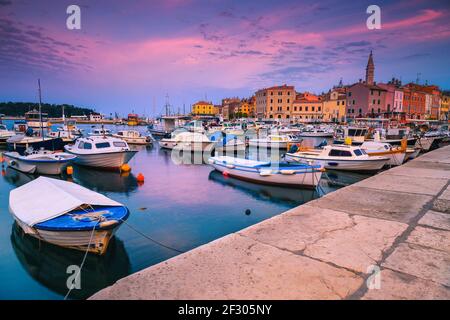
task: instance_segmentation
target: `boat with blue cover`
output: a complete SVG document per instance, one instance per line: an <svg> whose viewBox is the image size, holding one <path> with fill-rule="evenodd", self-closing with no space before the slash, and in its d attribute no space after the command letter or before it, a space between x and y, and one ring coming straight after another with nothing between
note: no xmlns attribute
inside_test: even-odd
<svg viewBox="0 0 450 320"><path fill-rule="evenodd" d="M10 210L17 223L25 233L44 241L63 247L101 254L105 254L109 242L118 228L129 216L129 210L121 204L100 194L70 182L43 177L39 178L11 191L9 201ZM32 197L34 201L28 201Z"/></svg>
<svg viewBox="0 0 450 320"><path fill-rule="evenodd" d="M215 156L208 159L209 164L219 171L225 176L229 176L256 183L294 187L302 187L315 188L318 184L324 170L320 165L298 164L291 164L284 162L275 162L251 160L226 156Z"/></svg>

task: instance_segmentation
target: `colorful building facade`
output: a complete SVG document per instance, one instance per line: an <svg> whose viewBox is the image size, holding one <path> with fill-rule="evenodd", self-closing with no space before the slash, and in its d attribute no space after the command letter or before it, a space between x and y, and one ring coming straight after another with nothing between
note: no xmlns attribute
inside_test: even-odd
<svg viewBox="0 0 450 320"><path fill-rule="evenodd" d="M200 101L192 105L192 114L195 115L217 115L219 111L214 105L212 102Z"/></svg>
<svg viewBox="0 0 450 320"><path fill-rule="evenodd" d="M311 122L322 121L324 116L323 109L323 103L321 97L308 92L303 92L305 93L298 94L296 98L293 103L291 115L294 122Z"/></svg>
<svg viewBox="0 0 450 320"><path fill-rule="evenodd" d="M256 104L256 114L257 118L261 119L265 118L274 119L290 119L292 110L293 102L296 98L296 94L294 86L289 86L285 84L284 85L271 87L258 90L255 94Z"/></svg>

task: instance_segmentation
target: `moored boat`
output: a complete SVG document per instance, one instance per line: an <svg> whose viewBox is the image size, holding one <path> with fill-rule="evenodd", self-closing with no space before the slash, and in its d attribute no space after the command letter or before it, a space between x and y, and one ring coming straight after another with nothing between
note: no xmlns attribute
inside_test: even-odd
<svg viewBox="0 0 450 320"><path fill-rule="evenodd" d="M375 156L379 156L388 157L389 161L385 164L392 166L400 165L405 161L406 153L406 138L403 146L393 146L388 143L369 141L364 142L360 147L371 157Z"/></svg>
<svg viewBox="0 0 450 320"><path fill-rule="evenodd" d="M111 135L114 137L121 139L125 141L129 144L140 145L146 145L151 144L152 141L150 137L141 135L139 131L133 130L123 130Z"/></svg>
<svg viewBox="0 0 450 320"><path fill-rule="evenodd" d="M64 147L66 152L77 156L73 163L85 166L111 170L118 170L125 164L138 152L130 150L130 149L126 141L113 137L109 137L91 136L93 137L79 138L74 145L67 145Z"/></svg>
<svg viewBox="0 0 450 320"><path fill-rule="evenodd" d="M320 180L323 170L319 165L314 166L307 164L274 163L268 162L244 159L226 156L217 156L209 158L209 164L224 175L256 183L295 187L306 187L313 188L317 186Z"/></svg>
<svg viewBox="0 0 450 320"><path fill-rule="evenodd" d="M184 132L176 133L174 132L171 138L164 138L159 141L160 148L188 152L209 152L213 150L214 146L214 142L209 139L205 134L196 132Z"/></svg>
<svg viewBox="0 0 450 320"><path fill-rule="evenodd" d="M298 143L302 141L302 139L293 135L268 135L268 136L264 138L250 139L249 142L249 146L252 147L266 148L283 149L287 149L288 144L294 143Z"/></svg>
<svg viewBox="0 0 450 320"><path fill-rule="evenodd" d="M76 156L61 152L55 153L44 150L40 150L38 151L32 151L23 155L16 152L7 152L3 154L4 157L8 166L12 168L25 173L37 174L60 175L65 167L76 158Z"/></svg>
<svg viewBox="0 0 450 320"><path fill-rule="evenodd" d="M288 162L295 162L319 164L327 169L355 171L378 171L389 161L389 157L375 156L369 156L364 150L359 147L348 145L331 145L318 149L310 150L293 153L286 153L285 158Z"/></svg>
<svg viewBox="0 0 450 320"><path fill-rule="evenodd" d="M59 246L101 254L105 253L109 242L115 231L130 216L127 208L121 204L100 194L70 182L44 177L40 177L11 191L9 198L9 205L10 211L17 223L25 233L39 239ZM33 201L29 201L32 197Z"/></svg>
<svg viewBox="0 0 450 320"><path fill-rule="evenodd" d="M0 145L2 145L6 144L7 139L15 135L15 132L7 129L6 125L0 123Z"/></svg>

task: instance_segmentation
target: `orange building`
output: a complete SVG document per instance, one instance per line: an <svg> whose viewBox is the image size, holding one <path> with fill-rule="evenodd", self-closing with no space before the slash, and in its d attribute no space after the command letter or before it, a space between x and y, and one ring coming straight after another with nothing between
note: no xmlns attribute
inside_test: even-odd
<svg viewBox="0 0 450 320"><path fill-rule="evenodd" d="M293 102L295 98L296 94L294 86L289 86L285 84L284 85L271 87L258 90L255 94L256 98L256 115L259 119L266 118L285 119L289 119Z"/></svg>
<svg viewBox="0 0 450 320"><path fill-rule="evenodd" d="M308 92L304 92L304 93L297 95L296 99L294 100L291 114L294 122L308 122L321 121L324 115L322 98L318 96Z"/></svg>
<svg viewBox="0 0 450 320"><path fill-rule="evenodd" d="M426 96L421 86L413 83L409 83L403 87L404 94L403 95L403 110L406 114L407 118L414 119L424 119L426 112L425 108Z"/></svg>

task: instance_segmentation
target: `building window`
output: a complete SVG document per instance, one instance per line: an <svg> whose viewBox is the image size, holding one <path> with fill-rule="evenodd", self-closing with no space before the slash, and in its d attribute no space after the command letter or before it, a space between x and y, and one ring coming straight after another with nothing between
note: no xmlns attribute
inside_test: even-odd
<svg viewBox="0 0 450 320"><path fill-rule="evenodd" d="M297 111L297 107L295 105L294 107L294 111Z"/></svg>
<svg viewBox="0 0 450 320"><path fill-rule="evenodd" d="M287 107L287 111L290 111L290 107L288 105Z"/></svg>
<svg viewBox="0 0 450 320"><path fill-rule="evenodd" d="M278 115L278 118L281 119L281 115Z"/></svg>
<svg viewBox="0 0 450 320"><path fill-rule="evenodd" d="M287 99L287 103L290 103L290 99Z"/></svg>
<svg viewBox="0 0 450 320"><path fill-rule="evenodd" d="M313 105L311 108L312 111L315 111L315 107Z"/></svg>
<svg viewBox="0 0 450 320"><path fill-rule="evenodd" d="M270 99L270 103L273 103L273 99Z"/></svg>
<svg viewBox="0 0 450 320"><path fill-rule="evenodd" d="M271 90L270 95L273 96L273 92Z"/></svg>
<svg viewBox="0 0 450 320"><path fill-rule="evenodd" d="M378 106L380 103L380 99L378 99Z"/></svg>
<svg viewBox="0 0 450 320"><path fill-rule="evenodd" d="M348 96L351 97L352 96L352 92L348 92Z"/></svg>
<svg viewBox="0 0 450 320"><path fill-rule="evenodd" d="M321 111L321 107L319 105L318 110L319 111Z"/></svg>
<svg viewBox="0 0 450 320"><path fill-rule="evenodd" d="M371 95L373 95L373 90L371 90Z"/></svg>
<svg viewBox="0 0 450 320"><path fill-rule="evenodd" d="M302 106L300 106L299 109L299 111L302 111Z"/></svg>
<svg viewBox="0 0 450 320"><path fill-rule="evenodd" d="M305 106L305 111L308 111L308 106Z"/></svg>
<svg viewBox="0 0 450 320"><path fill-rule="evenodd" d="M362 110L363 109L359 108L359 114L362 114Z"/></svg>
<svg viewBox="0 0 450 320"><path fill-rule="evenodd" d="M355 100L353 100L352 104L355 105Z"/></svg>

